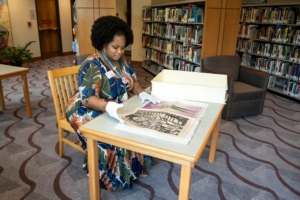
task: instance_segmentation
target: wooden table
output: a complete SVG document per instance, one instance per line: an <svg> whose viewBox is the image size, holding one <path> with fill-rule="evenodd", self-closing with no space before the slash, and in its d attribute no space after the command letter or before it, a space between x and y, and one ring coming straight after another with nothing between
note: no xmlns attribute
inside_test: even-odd
<svg viewBox="0 0 300 200"><path fill-rule="evenodd" d="M113 128L117 125L118 121L112 118L106 113L97 117L79 128L81 132L87 139L87 144L89 168L90 199L95 200L100 200L98 160L98 152L97 141L101 141L107 143L120 147L145 154L168 161L176 163L181 165L181 170L179 190L179 199L189 199L190 182L192 174L192 170L199 159L210 137L212 136L210 151L208 161L212 163L214 161L220 125L221 114L224 104L208 103L209 104L200 123L197 128L191 140L187 145L171 142L129 132L128 132ZM123 103L124 107L118 109L118 113L125 113L131 111L142 104L138 97L136 96Z"/></svg>
<svg viewBox="0 0 300 200"><path fill-rule="evenodd" d="M32 117L32 113L30 100L28 88L27 78L27 74L29 70L28 68L18 67L8 65L4 65L0 64L0 104L3 110L7 109L6 108L3 91L2 84L1 80L17 76L21 76L23 84L23 89L26 106L26 108L27 116L31 118Z"/></svg>

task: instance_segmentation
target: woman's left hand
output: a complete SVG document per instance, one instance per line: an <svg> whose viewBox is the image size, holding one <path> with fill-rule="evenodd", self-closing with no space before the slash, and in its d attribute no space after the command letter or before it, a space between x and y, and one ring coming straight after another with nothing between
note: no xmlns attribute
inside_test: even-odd
<svg viewBox="0 0 300 200"><path fill-rule="evenodd" d="M154 104L162 102L161 101L161 100L145 92L141 92L139 95L140 100L144 103L145 100L148 100Z"/></svg>

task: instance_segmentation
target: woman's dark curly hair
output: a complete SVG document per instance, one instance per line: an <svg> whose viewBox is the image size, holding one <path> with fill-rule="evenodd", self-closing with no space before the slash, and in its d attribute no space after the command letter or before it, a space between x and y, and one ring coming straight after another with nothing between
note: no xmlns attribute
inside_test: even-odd
<svg viewBox="0 0 300 200"><path fill-rule="evenodd" d="M91 35L91 39L93 47L100 51L103 49L104 45L106 45L112 41L115 35L124 35L126 39L126 46L133 43L133 33L130 27L126 22L119 18L114 16L102 16L96 20L92 26Z"/></svg>

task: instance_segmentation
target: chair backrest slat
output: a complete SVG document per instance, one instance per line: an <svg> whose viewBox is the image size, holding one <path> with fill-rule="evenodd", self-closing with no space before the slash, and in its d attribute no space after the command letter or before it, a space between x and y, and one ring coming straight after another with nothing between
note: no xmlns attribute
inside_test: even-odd
<svg viewBox="0 0 300 200"><path fill-rule="evenodd" d="M65 112L68 101L72 96L78 88L77 74L80 66L78 65L79 66L75 66L58 69L48 71L48 75L54 103L57 119L58 120L63 119L65 116Z"/></svg>
<svg viewBox="0 0 300 200"><path fill-rule="evenodd" d="M72 94L70 95L74 94L76 85L74 85L75 83L74 84L74 79L72 75L68 75L67 77L69 81L69 85L70 91L68 91Z"/></svg>

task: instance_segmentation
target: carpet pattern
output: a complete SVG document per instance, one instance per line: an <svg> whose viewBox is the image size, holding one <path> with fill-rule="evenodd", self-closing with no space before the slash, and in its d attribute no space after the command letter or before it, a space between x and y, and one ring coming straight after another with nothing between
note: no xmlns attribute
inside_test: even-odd
<svg viewBox="0 0 300 200"><path fill-rule="evenodd" d="M300 199L300 103L267 92L263 113L258 116L248 116L227 121L221 120L221 124L215 162L212 164L207 161L209 144L193 170L190 192L190 200L204 200L227 199L233 200L244 199L266 200L271 199L293 200ZM47 70L55 69L73 65L74 56L64 56L36 62L25 65L31 69L27 75L33 114L32 118L27 117L24 101L21 78L18 77L2 80L7 110L0 109L0 200L17 199L35 200L60 199L89 199L89 193L88 178L82 168L83 154L65 144L65 157L59 158L58 154L58 137L55 112L47 75ZM108 200L120 199L125 200L171 200L178 199L178 189L180 173L180 165L154 158L154 166L149 172L150 176L146 178L141 178L135 181L131 190L116 192L101 191L101 199ZM138 67L134 67L143 88L149 86L153 76ZM67 137L76 137L71 134Z"/></svg>

